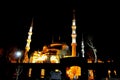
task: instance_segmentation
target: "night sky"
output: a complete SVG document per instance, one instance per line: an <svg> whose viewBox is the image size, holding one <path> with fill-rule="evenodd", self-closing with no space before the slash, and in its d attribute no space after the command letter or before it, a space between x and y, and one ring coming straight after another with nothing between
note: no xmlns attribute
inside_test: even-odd
<svg viewBox="0 0 120 80"><path fill-rule="evenodd" d="M88 39L92 39L94 45L98 51L98 55L102 56L103 57L110 56L114 56L114 57L118 56L119 52L119 32L120 34L118 27L119 27L118 20L118 9L117 5L113 2L97 1L86 1L80 0L79 2L71 1L70 2L66 1L55 1L53 4L53 1L43 2L42 1L38 3L37 2L33 2L33 4L21 4L15 3L17 4L10 5L10 3L8 7L1 6L1 13L2 13L0 17L1 21L0 32L0 47L4 47L17 46L20 48L24 48L26 44L26 40L28 35L29 28L33 17L34 19L33 34L32 36L31 49L35 50L38 49L42 49L42 46L46 44L50 44L52 41L52 37L54 36L55 41L58 41L58 36L62 37L61 38L61 42L65 42L69 45L71 45L71 34L72 14L72 10L75 9L76 11L76 16L77 36L78 51L80 51L81 34L83 33L83 35L86 42Z"/></svg>

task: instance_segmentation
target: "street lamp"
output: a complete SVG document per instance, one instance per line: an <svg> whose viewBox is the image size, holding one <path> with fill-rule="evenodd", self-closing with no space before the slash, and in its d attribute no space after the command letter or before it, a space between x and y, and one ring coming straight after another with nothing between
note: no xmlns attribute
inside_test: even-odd
<svg viewBox="0 0 120 80"><path fill-rule="evenodd" d="M20 60L23 54L24 53L20 50L16 50L18 51L15 51L14 56L18 61L19 64L20 62Z"/></svg>

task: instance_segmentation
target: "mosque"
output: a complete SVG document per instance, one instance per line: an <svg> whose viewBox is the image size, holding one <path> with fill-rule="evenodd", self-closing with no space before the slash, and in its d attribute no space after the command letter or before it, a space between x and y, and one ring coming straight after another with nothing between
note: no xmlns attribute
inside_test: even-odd
<svg viewBox="0 0 120 80"><path fill-rule="evenodd" d="M104 80L108 80L108 78L111 78L111 72L114 76L118 76L118 70L115 65L114 67L112 64L113 68L113 70L111 67L107 66L103 66L99 65L104 63L105 62L99 60L97 57L97 51L93 45L92 42L88 43L88 45L92 50L92 56L90 53L88 57L86 57L85 50L85 48L83 36L82 35L81 48L81 56L78 56L77 53L76 49L77 45L76 38L77 37L76 30L77 29L75 15L75 10L73 10L73 17L71 29L72 29L71 36L72 41L71 44L71 52L69 46L65 43L52 43L48 45L44 45L42 50L34 51L29 57L28 55L30 48L30 44L32 40L31 41L33 25L33 19L28 33L27 43L25 47L25 50L23 55L23 59L21 63L27 67L27 68L24 73L24 79L25 78L28 80L28 78L31 80L68 80ZM99 74L99 66L100 66L103 71L102 70ZM117 80L117 78L115 79ZM106 74L103 74L104 73Z"/></svg>
<svg viewBox="0 0 120 80"><path fill-rule="evenodd" d="M39 51L33 51L35 52L31 53L30 57L28 57L28 53L30 49L30 44L32 40L31 40L33 25L33 20L32 22L28 33L27 44L26 43L24 58L23 63L42 64L48 64L52 66L52 64L57 64L58 66L59 64L59 68L56 69L52 71L51 78L56 80L62 80L60 76L61 73L67 75L66 79L69 78L71 80L76 80L80 79L80 76L84 74L85 76L84 72L83 74L81 70L82 66L81 68L82 65L78 63L83 63L87 62L85 59L84 41L82 38L81 45L81 52L82 56L77 56L77 52L76 50L77 44L76 39L77 35L76 30L77 29L75 15L75 10L73 10L73 17L71 29L72 29L71 36L72 40L71 44L71 48L72 48L70 52L69 46L66 43L54 42L48 45L44 45L42 50L41 51L37 50ZM46 67L43 68L45 69L41 69L41 73L43 78L45 77ZM32 75L31 72L32 68L30 68L29 72L29 76ZM60 72L59 76L55 78L55 77L54 73L55 74L59 73ZM62 67L65 69L61 70L60 68ZM92 59L90 59L88 60L92 62ZM91 69L90 71L91 73L92 74L93 74ZM86 77L87 79L87 74L89 73L86 73ZM97 54L95 58L97 59ZM93 77L93 75L92 76L91 80ZM61 65L63 66L60 67L60 66ZM63 65L64 63L64 67ZM96 55L96 52L95 53ZM63 71L64 70L66 71ZM82 77L81 78L82 80ZM57 79L58 78L60 79Z"/></svg>
<svg viewBox="0 0 120 80"><path fill-rule="evenodd" d="M56 64L57 63L58 63L60 58L67 57L69 56L70 57L76 57L76 45L77 47L76 38L77 37L76 30L76 25L75 16L75 12L73 13L72 28L71 26L72 30L72 35L71 33L72 41L71 45L72 47L72 54L70 55L69 46L67 44L61 43L51 43L53 44L43 46L43 50L41 51L35 51L34 54L33 52L31 57L30 55L31 61L30 59L30 63L40 62L42 62L40 61L45 59L45 61L49 56L50 60L52 59L53 61L53 58L57 60ZM28 53L30 49L31 38L32 34L33 24L33 20L32 23L28 33L28 37L27 42L25 49L25 56L24 54L25 58L23 62L25 62L25 63L29 61L27 57L28 57ZM58 56L59 58L57 58ZM45 58L43 59L41 58ZM35 61L36 60L38 61Z"/></svg>
<svg viewBox="0 0 120 80"><path fill-rule="evenodd" d="M72 29L71 39L72 37L71 48L72 48L70 52L69 46L65 43L56 42L58 43L52 43L48 45L43 46L43 50L39 51L34 51L30 57L30 59L29 61L28 54L28 53L30 49L30 44L32 40L31 40L33 25L33 21L32 21L30 29L29 28L27 43L25 48L24 61L23 60L24 63L31 62L29 63L42 62L39 60L43 60L46 59L44 60L48 59L51 60L53 58L55 59L56 56L57 60L56 58L57 62L56 63L60 62L61 57L62 58L71 57L77 57L77 53L76 49L77 45L76 38L77 37L76 30L77 29L75 15L75 10L73 10L73 17L71 29ZM83 58L85 57L84 42L83 38L82 36L81 47L81 53ZM93 49L94 55L95 53L95 57L94 61L97 62L97 57L95 49ZM89 46L93 48L93 45L89 44ZM42 59L43 57L44 59ZM90 58L89 60L91 60ZM36 60L38 61L35 61Z"/></svg>

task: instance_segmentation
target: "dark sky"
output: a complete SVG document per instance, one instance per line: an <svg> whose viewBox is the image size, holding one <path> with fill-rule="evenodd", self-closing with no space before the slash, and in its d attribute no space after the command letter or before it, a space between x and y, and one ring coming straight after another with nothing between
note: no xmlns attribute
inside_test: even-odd
<svg viewBox="0 0 120 80"><path fill-rule="evenodd" d="M15 4L10 5L6 7L4 6L1 7L1 15L0 38L0 46L5 47L13 46L15 45L21 48L24 48L26 44L26 41L28 34L27 35L31 22L32 18L34 18L33 34L32 36L31 49L37 49L41 48L44 44L48 44L52 42L52 37L53 35L57 42L58 37L56 36L61 36L61 41L65 42L70 45L71 43L71 32L72 14L72 10L75 9L76 11L76 15L77 35L77 41L78 47L80 47L81 37L82 32L86 41L89 39L87 38L92 38L94 44L98 51L98 54L103 55L114 55L112 54L118 55L119 53L119 44L119 31L118 26L119 28L118 19L118 7L116 3L117 2L101 1L84 1L82 0L78 1L54 1L56 2L50 1L46 1L42 2L41 0L38 4L38 2L34 2L31 4L18 4L19 2Z"/></svg>

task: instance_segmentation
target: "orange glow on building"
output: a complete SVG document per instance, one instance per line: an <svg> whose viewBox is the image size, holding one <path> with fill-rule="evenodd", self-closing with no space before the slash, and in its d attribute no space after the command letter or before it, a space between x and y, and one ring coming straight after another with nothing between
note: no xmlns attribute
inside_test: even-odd
<svg viewBox="0 0 120 80"><path fill-rule="evenodd" d="M67 76L71 79L70 80L76 79L80 78L78 77L81 76L81 67L77 66L71 66L71 67L66 69L66 72Z"/></svg>
<svg viewBox="0 0 120 80"><path fill-rule="evenodd" d="M87 74L89 74L88 79L89 80L94 80L94 70L88 70L89 73Z"/></svg>

